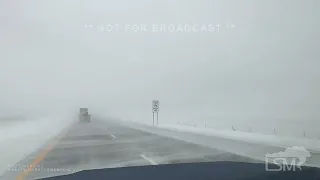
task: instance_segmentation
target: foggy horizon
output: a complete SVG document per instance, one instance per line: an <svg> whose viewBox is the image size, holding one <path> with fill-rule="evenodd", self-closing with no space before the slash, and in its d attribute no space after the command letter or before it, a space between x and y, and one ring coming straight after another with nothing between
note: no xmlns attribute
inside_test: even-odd
<svg viewBox="0 0 320 180"><path fill-rule="evenodd" d="M320 105L319 62L319 35L320 25L318 20L319 14L316 10L317 1L304 2L296 0L292 1L255 1L251 0L237 1L199 1L187 2L180 0L172 2L168 0L151 2L146 0L132 1L126 0L109 2L96 0L90 1L13 1L5 0L0 3L0 46L1 50L0 93L0 115L7 116L25 115L36 116L49 116L57 113L76 114L79 107L88 107L90 111L99 114L127 119L143 120L151 117L151 100L160 100L160 110L159 114L163 121L170 122L180 120L216 123L221 119L248 123L249 120L265 123L269 121L282 123L301 122L311 125L318 122ZM178 32L170 33L142 32L135 32L131 29L126 32L101 32L99 27L118 23L123 31L127 25L146 25L150 28L154 25L186 24L221 25L219 32L192 32L188 33Z"/></svg>

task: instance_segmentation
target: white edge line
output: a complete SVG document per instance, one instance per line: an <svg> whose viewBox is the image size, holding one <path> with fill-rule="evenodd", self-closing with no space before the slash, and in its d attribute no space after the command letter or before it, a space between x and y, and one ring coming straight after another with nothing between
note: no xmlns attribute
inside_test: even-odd
<svg viewBox="0 0 320 180"><path fill-rule="evenodd" d="M110 133L111 136L113 136L111 137L115 139L117 137L115 136L114 135Z"/></svg>
<svg viewBox="0 0 320 180"><path fill-rule="evenodd" d="M153 159L149 158L142 154L139 156L141 157L149 162L150 164L154 165L158 165Z"/></svg>

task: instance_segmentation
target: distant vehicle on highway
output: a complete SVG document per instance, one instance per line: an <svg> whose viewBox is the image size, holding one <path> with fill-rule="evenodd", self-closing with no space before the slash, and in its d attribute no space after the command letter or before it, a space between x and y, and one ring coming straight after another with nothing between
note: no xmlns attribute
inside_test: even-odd
<svg viewBox="0 0 320 180"><path fill-rule="evenodd" d="M80 108L79 117L79 122L82 123L86 123L91 122L91 116L88 112L88 108Z"/></svg>

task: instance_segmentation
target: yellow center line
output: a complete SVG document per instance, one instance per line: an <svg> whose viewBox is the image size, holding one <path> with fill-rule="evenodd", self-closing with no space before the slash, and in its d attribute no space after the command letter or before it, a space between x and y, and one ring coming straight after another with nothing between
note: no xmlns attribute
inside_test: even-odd
<svg viewBox="0 0 320 180"><path fill-rule="evenodd" d="M31 173L36 166L40 164L47 155L53 148L64 136L68 131L71 126L70 126L67 128L58 135L58 137L49 145L35 158L31 164L27 166L29 168L24 169L22 173L21 173L17 176L16 180L24 180L27 176L27 175Z"/></svg>

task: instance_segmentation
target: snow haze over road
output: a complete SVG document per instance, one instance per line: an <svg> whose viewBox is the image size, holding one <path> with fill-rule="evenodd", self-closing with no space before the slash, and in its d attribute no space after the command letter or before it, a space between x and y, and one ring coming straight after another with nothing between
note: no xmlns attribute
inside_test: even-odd
<svg viewBox="0 0 320 180"><path fill-rule="evenodd" d="M128 0L114 1L90 0L68 0L43 1L37 0L21 1L1 0L0 5L0 114L49 117L58 114L76 114L79 107L88 107L93 114L100 114L144 122L151 122L151 102L154 98L160 101L160 116L162 124L180 121L204 123L223 129L233 126L244 128L250 127L257 131L271 131L275 128L283 128L288 132L301 134L305 131L315 131L319 124L320 91L319 62L319 38L318 33L320 29L319 16L319 1L287 0L282 1L270 0L256 1L252 0L210 1L201 0L189 2L181 0L174 1L166 0L157 1L141 0L132 1ZM172 24L176 26L182 25L197 26L195 32L176 32L159 33L150 31L153 25L168 27ZM111 24L118 24L122 31L109 33L105 28ZM143 31L135 32L131 27L146 25L148 32ZM219 25L220 30L209 31L211 26ZM207 27L206 32L197 29L201 25Z"/></svg>

